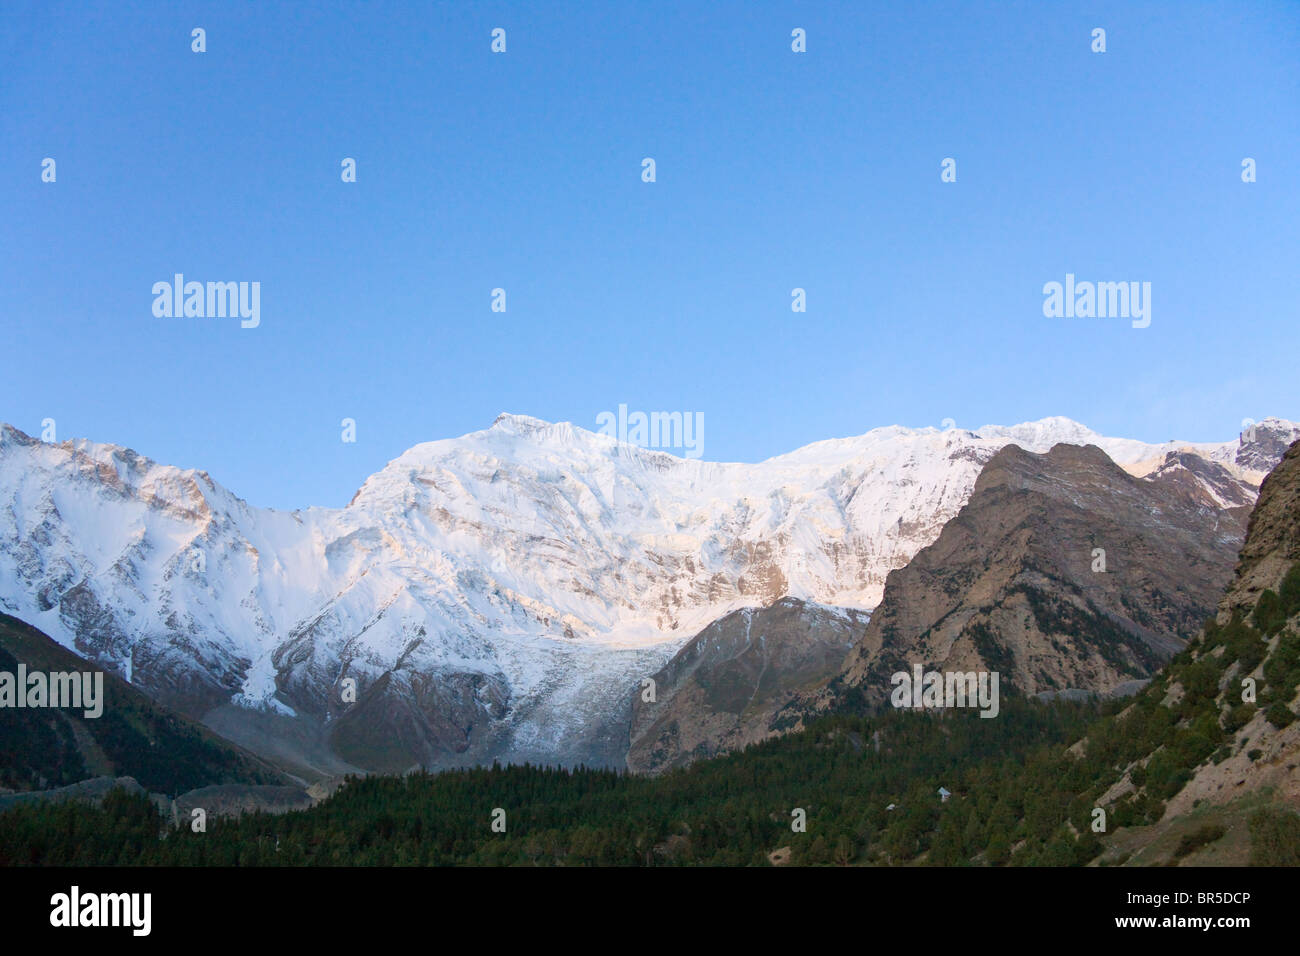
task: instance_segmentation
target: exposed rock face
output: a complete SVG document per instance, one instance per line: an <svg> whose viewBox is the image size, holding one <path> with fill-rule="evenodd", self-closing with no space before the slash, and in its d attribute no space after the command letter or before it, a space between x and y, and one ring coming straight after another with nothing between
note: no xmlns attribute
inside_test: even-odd
<svg viewBox="0 0 1300 956"><path fill-rule="evenodd" d="M1246 537L1231 587L1224 599L1219 616L1221 621L1227 619L1234 608L1243 607L1253 608L1264 588L1277 589L1281 578L1300 557L1300 444L1293 444L1261 487L1256 505L1250 516Z"/></svg>
<svg viewBox="0 0 1300 956"><path fill-rule="evenodd" d="M1242 522L1246 521L1255 500L1257 487L1230 472L1225 466L1196 454L1185 452L1170 452L1160 466L1145 476L1153 481L1179 488L1192 500L1208 508L1218 508L1236 512Z"/></svg>
<svg viewBox="0 0 1300 956"><path fill-rule="evenodd" d="M628 766L632 771L658 772L741 747L772 735L774 718L794 694L817 687L836 672L846 652L861 635L870 617L866 612L817 605L786 598L766 608L738 610L709 625L681 649L665 667L653 675L655 701L646 701L647 690L640 690L633 696Z"/></svg>
<svg viewBox="0 0 1300 956"><path fill-rule="evenodd" d="M1201 487L1175 459L1150 480L1128 475L1098 448L1059 445L1043 456L1013 446L1003 449L982 471L969 501L932 544L887 579L885 595L864 636L845 659L841 684L862 688L870 701L884 701L890 690L890 675L920 662L926 669L998 671L1002 680L1027 693L1076 688L1106 692L1127 681L1147 677L1178 650L1210 614L1230 575L1244 529L1238 509L1221 510L1205 499Z"/></svg>
<svg viewBox="0 0 1300 956"><path fill-rule="evenodd" d="M1295 424L1271 417L1249 427L1241 437L1241 441L1232 457L1233 463L1242 468L1268 474L1275 468L1292 447L1298 437Z"/></svg>
<svg viewBox="0 0 1300 956"><path fill-rule="evenodd" d="M485 675L451 673L437 677L416 671L396 670L377 679L351 708L339 705L337 718L331 725L332 748L343 758L381 771L398 772L415 765L433 765L439 763L439 747L459 753L468 750L489 723L479 719L483 712L496 721L505 716L507 695L500 681ZM400 693L390 685L401 682Z"/></svg>

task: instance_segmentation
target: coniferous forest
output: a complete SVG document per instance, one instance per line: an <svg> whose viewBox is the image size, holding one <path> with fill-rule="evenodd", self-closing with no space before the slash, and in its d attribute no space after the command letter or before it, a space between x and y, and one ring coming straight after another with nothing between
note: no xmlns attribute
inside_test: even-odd
<svg viewBox="0 0 1300 956"><path fill-rule="evenodd" d="M198 833L190 820L166 821L148 796L117 791L96 806L77 802L20 804L0 815L0 865L349 866L570 865L1084 865L1100 858L1107 832L1155 824L1198 769L1243 752L1254 761L1248 725L1282 730L1297 718L1290 704L1300 686L1300 635L1290 623L1300 612L1300 562L1295 562L1280 584L1221 625L1214 619L1133 699L1046 702L1009 692L995 721L968 709L870 713L862 697L845 694L840 710L799 731L656 777L601 769L512 766L348 779L332 796L308 810L212 819ZM1252 864L1300 865L1300 815L1266 801L1250 817ZM1221 839L1224 830L1213 822L1182 836L1175 858ZM1257 699L1244 703L1233 678L1260 673ZM1117 782L1128 784L1122 796L1112 793Z"/></svg>
<svg viewBox="0 0 1300 956"><path fill-rule="evenodd" d="M1281 597L1268 592L1249 623L1239 615L1224 627L1213 623L1133 700L1047 703L1008 695L998 720L982 720L976 711L841 713L823 718L808 729L654 778L585 767L569 770L525 765L351 779L331 797L309 810L209 820L205 832L167 824L147 797L116 793L97 807L72 803L19 806L0 816L0 865L134 864L203 866L696 865L1084 865L1097 858L1104 846L1091 824L1100 797L1126 770L1136 789L1110 807L1108 829L1153 824L1199 765L1219 761L1250 741L1233 739L1260 706L1274 727L1295 719L1287 703L1300 681L1300 636L1285 628L1287 605L1300 600L1289 586ZM1263 806L1250 819L1253 864L1300 864L1300 815ZM1229 669L1262 664L1265 680L1258 704L1232 704L1222 691ZM1222 835L1208 826L1184 839L1183 854Z"/></svg>

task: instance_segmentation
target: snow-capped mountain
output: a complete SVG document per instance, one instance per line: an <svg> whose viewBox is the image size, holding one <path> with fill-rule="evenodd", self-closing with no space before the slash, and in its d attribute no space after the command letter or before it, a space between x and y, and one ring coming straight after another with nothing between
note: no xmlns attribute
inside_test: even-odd
<svg viewBox="0 0 1300 956"><path fill-rule="evenodd" d="M366 481L346 508L285 512L251 507L202 472L162 466L121 447L78 440L52 445L0 426L0 607L247 746L322 773L353 766L388 769L490 759L619 762L626 748L627 693L708 623L739 607L764 606L786 595L826 605L871 608L880 600L885 576L929 544L968 498L983 464L1007 443L1043 453L1059 442L1097 445L1133 474L1184 468L1178 452L1199 463L1185 475L1219 508L1251 499L1277 448L1300 436L1300 427L1274 419L1257 424L1247 442L1154 444L1102 437L1065 418L971 431L890 427L812 445L754 465L686 460L572 426L502 414L489 430L415 446ZM356 680L357 701L347 699L347 677Z"/></svg>

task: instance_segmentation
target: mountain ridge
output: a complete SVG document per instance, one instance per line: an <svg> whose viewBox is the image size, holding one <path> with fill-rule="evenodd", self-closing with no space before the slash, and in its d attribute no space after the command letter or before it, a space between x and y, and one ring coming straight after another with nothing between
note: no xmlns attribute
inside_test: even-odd
<svg viewBox="0 0 1300 956"><path fill-rule="evenodd" d="M618 764L626 694L706 625L741 607L764 607L787 595L819 604L866 609L878 602L886 575L928 544L965 501L983 464L1014 437L1029 444L1083 428L1062 419L976 432L892 427L819 443L752 465L681 459L561 423L510 414L479 433L414 446L365 481L347 508L280 511L252 506L199 470L177 470L120 447L81 440L48 445L4 425L0 438L0 606L192 717L221 719L223 730L253 749L268 733L258 713L304 725L328 757L336 727L364 742L376 727L400 728L398 750L368 770L505 758ZM1099 437L1128 468L1141 469L1179 449L1224 465L1237 491L1253 498L1253 468L1236 464L1251 442L1154 445ZM354 678L372 724L343 721L343 681ZM1270 420L1255 427L1260 436L1300 431L1291 423Z"/></svg>

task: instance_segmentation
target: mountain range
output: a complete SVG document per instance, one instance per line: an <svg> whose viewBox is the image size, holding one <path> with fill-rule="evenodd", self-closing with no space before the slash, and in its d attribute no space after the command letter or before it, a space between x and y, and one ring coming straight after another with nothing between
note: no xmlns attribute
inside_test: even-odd
<svg viewBox="0 0 1300 956"><path fill-rule="evenodd" d="M0 608L239 745L308 780L358 769L384 771L502 761L622 766L633 746L634 696L698 635L736 632L738 612L800 607L788 620L834 621L835 636L816 636L816 667L793 671L781 690L815 681L841 649L853 650L872 610L886 595L888 578L934 544L972 498L982 471L1000 455L1028 488L1044 466L1031 456L1080 456L1076 469L1102 476L1090 490L1100 502L1122 487L1133 493L1129 514L1105 533L1116 572L1125 567L1126 535L1152 544L1161 521L1142 508L1178 506L1178 529L1191 550L1179 574L1220 565L1236 548L1259 483L1300 429L1270 418L1236 441L1197 444L1106 438L1064 418L972 431L891 427L814 444L757 464L703 462L636 447L568 424L504 414L487 430L413 447L367 480L345 508L279 511L251 506L203 472L164 466L122 447L79 440L47 445L7 425L0 434ZM1120 663L1077 672L1094 683L1141 672L1177 648L1165 638L1203 601L1196 593L1178 605L1177 587L1162 578L1143 594L1175 601L1166 615L1141 606L1125 618L1145 629ZM735 728L705 751L750 739ZM1125 597L1113 590L1095 605L1112 612ZM1028 688L1039 687L1032 666L1019 676ZM1061 446L1095 446L1084 453L1052 451ZM1042 647L1030 634L1025 652Z"/></svg>

